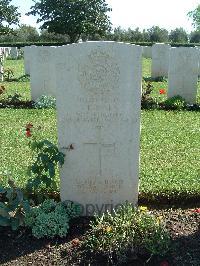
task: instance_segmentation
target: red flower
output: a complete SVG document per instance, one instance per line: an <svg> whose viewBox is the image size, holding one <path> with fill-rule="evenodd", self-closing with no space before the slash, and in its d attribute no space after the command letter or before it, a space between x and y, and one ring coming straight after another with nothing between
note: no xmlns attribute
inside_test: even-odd
<svg viewBox="0 0 200 266"><path fill-rule="evenodd" d="M73 247L74 246L75 248L75 246L79 246L80 244L80 240L77 238L73 239L71 242Z"/></svg>
<svg viewBox="0 0 200 266"><path fill-rule="evenodd" d="M192 210L192 212L196 213L200 213L200 208Z"/></svg>
<svg viewBox="0 0 200 266"><path fill-rule="evenodd" d="M26 130L32 128L34 126L30 123L29 122L26 126Z"/></svg>
<svg viewBox="0 0 200 266"><path fill-rule="evenodd" d="M160 89L159 92L161 94L166 94L166 90L164 89Z"/></svg>
<svg viewBox="0 0 200 266"><path fill-rule="evenodd" d="M27 137L31 137L31 133L30 129L26 129L26 135Z"/></svg>
<svg viewBox="0 0 200 266"><path fill-rule="evenodd" d="M166 261L162 261L160 264L160 266L169 266L169 263Z"/></svg>

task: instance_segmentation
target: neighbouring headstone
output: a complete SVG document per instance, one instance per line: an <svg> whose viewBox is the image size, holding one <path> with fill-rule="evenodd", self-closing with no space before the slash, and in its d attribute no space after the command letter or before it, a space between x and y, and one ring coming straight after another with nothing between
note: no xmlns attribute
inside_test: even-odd
<svg viewBox="0 0 200 266"><path fill-rule="evenodd" d="M11 48L7 47L5 47L5 57L7 58L10 54L10 52Z"/></svg>
<svg viewBox="0 0 200 266"><path fill-rule="evenodd" d="M3 65L0 64L0 81L2 81L3 83L4 79L4 70Z"/></svg>
<svg viewBox="0 0 200 266"><path fill-rule="evenodd" d="M3 48L0 48L0 64L2 64L4 60L4 57Z"/></svg>
<svg viewBox="0 0 200 266"><path fill-rule="evenodd" d="M111 211L127 201L136 204L138 200L139 145L140 141L140 118L141 96L141 66L142 48L139 46L113 42L88 42L84 43L67 45L66 47L57 48L54 56L56 70L57 92L56 96L57 112L58 137L59 147L66 155L64 164L60 170L61 180L61 200L69 200L81 204L83 210L82 215L93 215L95 212L99 214L107 210Z"/></svg>
<svg viewBox="0 0 200 266"><path fill-rule="evenodd" d="M168 76L169 60L169 54L171 46L168 44L161 43L157 43L152 46L152 58L151 77L153 78L162 77L166 77Z"/></svg>
<svg viewBox="0 0 200 266"><path fill-rule="evenodd" d="M47 47L31 47L30 50L31 53L30 58L31 62L30 67L30 78L31 94L31 98L34 102L35 101L43 95L55 97L56 93L56 88L54 71L54 67L53 60L51 60L51 49L53 48Z"/></svg>
<svg viewBox="0 0 200 266"><path fill-rule="evenodd" d="M198 77L200 77L200 46L195 46L196 50L197 48L198 54L198 60L199 58L198 65Z"/></svg>
<svg viewBox="0 0 200 266"><path fill-rule="evenodd" d="M10 57L13 59L17 59L19 54L18 52L18 48L16 47L11 47L10 53Z"/></svg>
<svg viewBox="0 0 200 266"><path fill-rule="evenodd" d="M143 57L146 58L152 58L152 47L150 46L142 46L143 50Z"/></svg>
<svg viewBox="0 0 200 266"><path fill-rule="evenodd" d="M26 74L30 75L30 71L31 57L31 50L33 47L37 47L35 46L26 46L22 48L22 49L24 53L24 66L25 74Z"/></svg>
<svg viewBox="0 0 200 266"><path fill-rule="evenodd" d="M198 67L199 59L198 50L195 48L181 47L177 48L172 48L170 52L169 66L168 87L168 98L179 95L180 96L184 98L187 102L192 104L196 102L197 89L198 73Z"/></svg>

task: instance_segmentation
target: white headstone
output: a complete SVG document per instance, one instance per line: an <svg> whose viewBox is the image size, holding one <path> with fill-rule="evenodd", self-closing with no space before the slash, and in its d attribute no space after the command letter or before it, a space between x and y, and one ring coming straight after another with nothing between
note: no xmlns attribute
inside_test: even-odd
<svg viewBox="0 0 200 266"><path fill-rule="evenodd" d="M19 54L18 53L18 48L16 47L11 47L10 53L10 57L13 59L17 59Z"/></svg>
<svg viewBox="0 0 200 266"><path fill-rule="evenodd" d="M24 53L24 64L25 74L26 74L30 75L30 71L31 57L31 50L33 47L37 47L35 46L24 46L26 47L22 47L24 48L22 49Z"/></svg>
<svg viewBox="0 0 200 266"><path fill-rule="evenodd" d="M4 49L0 48L0 64L2 64L4 60L3 50Z"/></svg>
<svg viewBox="0 0 200 266"><path fill-rule="evenodd" d="M171 46L168 44L161 43L157 43L152 46L152 59L151 76L152 78L161 77L166 77L168 76L169 60L169 53Z"/></svg>
<svg viewBox="0 0 200 266"><path fill-rule="evenodd" d="M138 46L127 44L111 42L85 42L87 43L74 44L56 49L57 60L56 67L57 93L56 97L59 148L66 154L65 162L60 170L61 180L61 199L74 201L82 205L83 209L83 214L91 215L95 212L99 214L117 207L121 204L127 201L136 204L138 200L139 145L140 139L140 118L141 96L141 66L142 48Z"/></svg>
<svg viewBox="0 0 200 266"><path fill-rule="evenodd" d="M168 87L168 98L179 95L180 96L184 98L187 102L192 104L196 102L197 89L198 73L198 65L199 59L198 50L195 48L181 47L177 48L172 48L170 52L169 66Z"/></svg>
<svg viewBox="0 0 200 266"><path fill-rule="evenodd" d="M7 47L5 49L5 57L7 58L10 54L10 52L11 48Z"/></svg>
<svg viewBox="0 0 200 266"><path fill-rule="evenodd" d="M4 79L4 69L2 65L0 63L0 81L2 81L3 83Z"/></svg>
<svg viewBox="0 0 200 266"><path fill-rule="evenodd" d="M142 46L143 50L143 57L146 58L152 58L152 47L150 46Z"/></svg>
<svg viewBox="0 0 200 266"><path fill-rule="evenodd" d="M47 47L31 47L31 55L30 76L31 94L31 98L34 102L36 100L43 95L49 96L53 96L55 97L56 92L56 88L54 70L54 65L51 56L51 49L53 48Z"/></svg>
<svg viewBox="0 0 200 266"><path fill-rule="evenodd" d="M199 58L198 65L198 75L200 78L200 46L195 46L195 47L198 51L198 60Z"/></svg>

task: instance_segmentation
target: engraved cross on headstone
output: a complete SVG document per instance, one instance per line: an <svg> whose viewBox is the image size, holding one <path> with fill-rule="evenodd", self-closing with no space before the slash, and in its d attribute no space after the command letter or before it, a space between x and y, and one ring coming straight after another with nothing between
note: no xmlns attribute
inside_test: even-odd
<svg viewBox="0 0 200 266"><path fill-rule="evenodd" d="M97 138L97 142L93 142L83 143L86 145L97 145L98 149L99 163L99 176L102 176L102 152L103 148L108 148L112 147L115 151L115 143L105 143L103 142L101 132L102 126L97 126L98 133Z"/></svg>

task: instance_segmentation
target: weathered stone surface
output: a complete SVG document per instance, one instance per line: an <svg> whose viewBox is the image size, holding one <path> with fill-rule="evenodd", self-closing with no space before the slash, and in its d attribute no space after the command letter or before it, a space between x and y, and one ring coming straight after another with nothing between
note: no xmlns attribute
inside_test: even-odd
<svg viewBox="0 0 200 266"><path fill-rule="evenodd" d="M0 81L4 81L4 69L2 65L0 63Z"/></svg>
<svg viewBox="0 0 200 266"><path fill-rule="evenodd" d="M13 59L17 59L19 54L18 53L18 48L16 47L11 47L10 52L10 57Z"/></svg>
<svg viewBox="0 0 200 266"><path fill-rule="evenodd" d="M31 50L33 47L37 47L35 46L26 46L23 48L24 56L24 64L25 74L26 74L30 75L30 71L31 57Z"/></svg>
<svg viewBox="0 0 200 266"><path fill-rule="evenodd" d="M10 54L10 52L11 48L7 47L5 47L5 57L7 58Z"/></svg>
<svg viewBox="0 0 200 266"><path fill-rule="evenodd" d="M198 75L200 78L200 46L195 46L195 47L198 51L198 60L199 58L198 65Z"/></svg>
<svg viewBox="0 0 200 266"><path fill-rule="evenodd" d="M83 208L83 214L91 215L95 213L101 213L115 208L126 201L136 204L138 199L139 144L140 134L140 114L141 92L141 64L142 48L138 46L127 44L111 42L89 42L85 43L73 44L65 47L57 48L54 57L56 61L57 99L58 134L59 146L62 152L66 154L64 166L60 169L61 179L61 200L69 200L80 203Z"/></svg>
<svg viewBox="0 0 200 266"><path fill-rule="evenodd" d="M179 95L185 99L188 103L195 103L196 101L197 90L198 72L198 64L199 60L198 51L196 48L181 47L179 48L172 48L170 52L169 66L168 89L168 98L178 95Z"/></svg>
<svg viewBox="0 0 200 266"><path fill-rule="evenodd" d="M34 101L43 95L50 96L54 96L55 98L56 91L55 76L54 61L52 56L51 58L51 54L52 48L48 47L31 47L31 56L30 61L31 59L30 72L31 96L32 100Z"/></svg>
<svg viewBox="0 0 200 266"><path fill-rule="evenodd" d="M168 44L161 43L157 43L152 46L152 61L151 76L152 78L161 77L166 77L168 76L169 60L169 53L171 46Z"/></svg>
<svg viewBox="0 0 200 266"><path fill-rule="evenodd" d="M152 58L152 46L142 46L143 50L143 57L146 58Z"/></svg>

